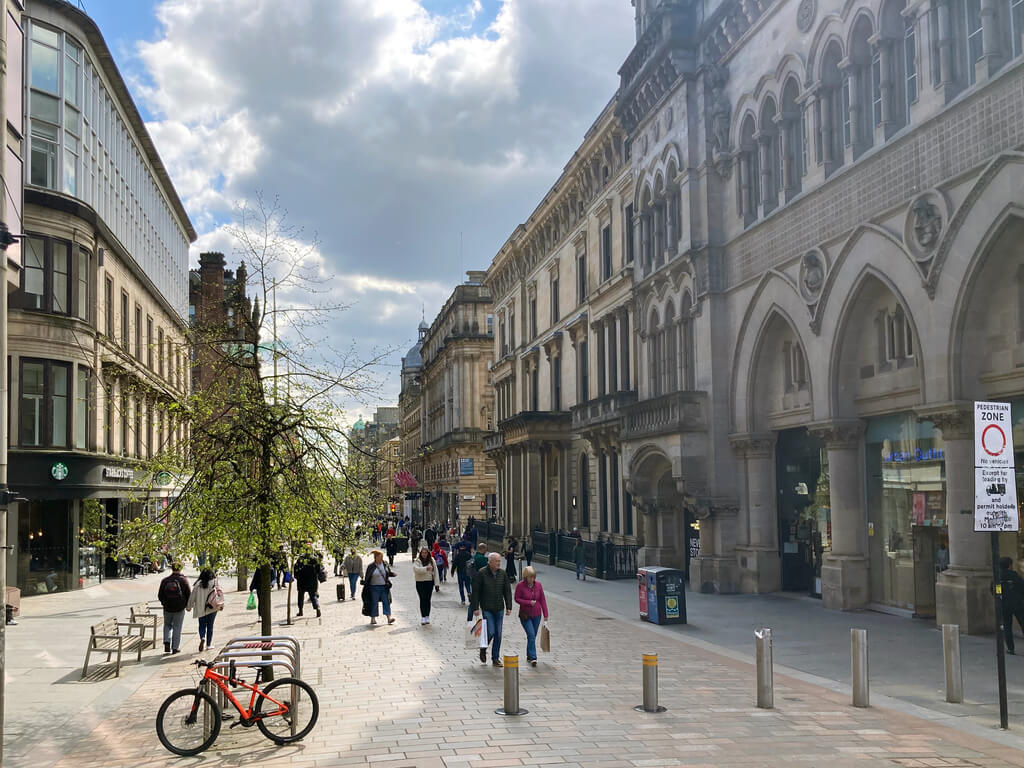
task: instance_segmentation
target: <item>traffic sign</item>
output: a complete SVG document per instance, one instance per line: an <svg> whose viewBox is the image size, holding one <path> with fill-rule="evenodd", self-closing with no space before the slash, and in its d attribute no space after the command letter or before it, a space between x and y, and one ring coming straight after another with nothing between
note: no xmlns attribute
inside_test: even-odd
<svg viewBox="0 0 1024 768"><path fill-rule="evenodd" d="M989 468L977 467L975 471L975 531L985 532L1019 531L1019 526L1015 472L1012 467L1008 468L1001 467Z"/></svg>
<svg viewBox="0 0 1024 768"><path fill-rule="evenodd" d="M1014 464L1014 452L1010 403L992 402L975 402L974 414L975 438L975 466L979 468L990 468L1001 467L1012 468Z"/></svg>

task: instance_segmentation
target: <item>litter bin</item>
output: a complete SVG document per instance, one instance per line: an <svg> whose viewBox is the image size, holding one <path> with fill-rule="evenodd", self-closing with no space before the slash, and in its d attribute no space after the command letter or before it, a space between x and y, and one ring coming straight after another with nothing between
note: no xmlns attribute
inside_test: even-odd
<svg viewBox="0 0 1024 768"><path fill-rule="evenodd" d="M644 584L641 588L641 594L646 593L646 617L641 611L641 618L656 624L669 624L686 623L685 586L685 574L683 570L658 566L642 568L638 573L638 583L641 578L640 574L645 575Z"/></svg>

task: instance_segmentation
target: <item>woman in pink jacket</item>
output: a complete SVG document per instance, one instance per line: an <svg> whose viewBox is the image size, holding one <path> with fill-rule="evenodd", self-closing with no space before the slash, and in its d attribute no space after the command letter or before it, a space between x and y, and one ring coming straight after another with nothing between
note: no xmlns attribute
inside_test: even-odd
<svg viewBox="0 0 1024 768"><path fill-rule="evenodd" d="M536 579L536 570L531 566L527 566L522 573L524 579L517 584L514 595L514 600L519 606L519 617L527 637L527 659L534 667L537 663L536 637L541 623L541 619L548 620L548 609L542 585Z"/></svg>

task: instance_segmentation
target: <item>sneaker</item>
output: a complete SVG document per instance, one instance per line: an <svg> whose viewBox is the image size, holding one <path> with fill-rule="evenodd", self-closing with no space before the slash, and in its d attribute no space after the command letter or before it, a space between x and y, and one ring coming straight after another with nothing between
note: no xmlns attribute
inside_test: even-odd
<svg viewBox="0 0 1024 768"><path fill-rule="evenodd" d="M370 620L370 624L372 625L376 625L377 623L377 622L376 618L371 618Z"/></svg>
<svg viewBox="0 0 1024 768"><path fill-rule="evenodd" d="M430 618L429 616L428 616L424 618L424 623L428 625L431 623Z"/></svg>
<svg viewBox="0 0 1024 768"><path fill-rule="evenodd" d="M164 653L170 653L171 651L170 643L165 641L164 646Z"/></svg>
<svg viewBox="0 0 1024 768"><path fill-rule="evenodd" d="M321 613L321 609L317 608L316 610L316 614L317 618L320 618L322 614Z"/></svg>
<svg viewBox="0 0 1024 768"><path fill-rule="evenodd" d="M462 606L466 606L467 605L466 601L462 601L461 604Z"/></svg>
<svg viewBox="0 0 1024 768"><path fill-rule="evenodd" d="M389 617L387 622L389 625L395 623L395 618L391 617Z"/></svg>
<svg viewBox="0 0 1024 768"><path fill-rule="evenodd" d="M425 617L421 617L420 621L421 625L423 625L427 622L426 621Z"/></svg>
<svg viewBox="0 0 1024 768"><path fill-rule="evenodd" d="M502 662L496 659L492 661L492 665L495 667L499 667L499 668L503 666Z"/></svg>
<svg viewBox="0 0 1024 768"><path fill-rule="evenodd" d="M479 648L479 657L481 662L486 663L486 650L485 648L481 648L480 650Z"/></svg>
<svg viewBox="0 0 1024 768"><path fill-rule="evenodd" d="M205 640L201 639L199 643L199 652L202 652L205 648Z"/></svg>
<svg viewBox="0 0 1024 768"><path fill-rule="evenodd" d="M530 659L530 664L535 667L537 666L537 659Z"/></svg>

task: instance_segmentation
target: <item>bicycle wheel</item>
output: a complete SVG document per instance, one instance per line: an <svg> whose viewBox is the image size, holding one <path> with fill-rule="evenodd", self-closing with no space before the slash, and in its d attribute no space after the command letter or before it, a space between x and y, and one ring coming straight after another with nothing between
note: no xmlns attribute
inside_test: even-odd
<svg viewBox="0 0 1024 768"><path fill-rule="evenodd" d="M265 717L257 721L258 727L265 736L279 745L301 740L310 732L317 722L319 711L318 698L310 685L303 681L295 678L282 678L272 682L262 689L262 693L268 698L260 697L255 704L255 715L266 713ZM281 706L273 702L278 701Z"/></svg>
<svg viewBox="0 0 1024 768"><path fill-rule="evenodd" d="M207 693L194 689L184 689L174 693L165 700L159 709L156 720L156 729L160 741L167 750L181 756L194 756L209 748L218 737L221 727L221 711L215 700Z"/></svg>

